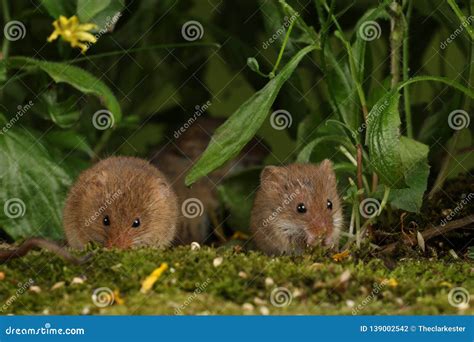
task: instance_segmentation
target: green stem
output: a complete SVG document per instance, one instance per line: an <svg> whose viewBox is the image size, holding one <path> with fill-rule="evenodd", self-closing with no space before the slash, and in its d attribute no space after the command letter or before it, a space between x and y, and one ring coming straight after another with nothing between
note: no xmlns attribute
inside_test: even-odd
<svg viewBox="0 0 474 342"><path fill-rule="evenodd" d="M461 22L461 23L466 29L472 41L473 39L474 41L474 31L471 27L469 22L464 14L458 6L455 0L448 0L448 3L457 16Z"/></svg>
<svg viewBox="0 0 474 342"><path fill-rule="evenodd" d="M280 63L286 46L291 32L295 22L297 21L295 20L293 20L290 24L290 25L285 35L283 43L280 49L279 54L277 58L277 60L272 70L269 75L270 78L273 78L278 67Z"/></svg>
<svg viewBox="0 0 474 342"><path fill-rule="evenodd" d="M74 59L64 62L72 63L76 63L90 60L95 59L120 55L127 53L145 51L153 50L158 49L183 48L190 47L206 47L204 46L220 48L222 45L215 43L205 43L197 42L195 43L186 43L164 44L160 44L152 45L144 47L134 48L126 50L106 52Z"/></svg>
<svg viewBox="0 0 474 342"><path fill-rule="evenodd" d="M99 156L103 149L106 145L112 135L112 129L107 129L102 135L100 138L93 151L94 151L94 155L93 159L94 161L98 160Z"/></svg>
<svg viewBox="0 0 474 342"><path fill-rule="evenodd" d="M11 20L9 7L8 2L8 0L2 0L3 17L5 26L10 20ZM10 42L5 36L2 45L2 58L4 59L8 58L9 54L9 50Z"/></svg>
<svg viewBox="0 0 474 342"><path fill-rule="evenodd" d="M404 82L408 80L409 76L409 28L411 16L413 5L413 0L408 0L408 6L405 23L405 27L403 43L403 80ZM407 136L413 140L413 131L411 111L410 100L410 95L409 88L408 86L404 88L404 102L405 116L407 132Z"/></svg>
<svg viewBox="0 0 474 342"><path fill-rule="evenodd" d="M385 186L384 195L379 209L377 215L378 216L380 215L382 211L385 207L387 205L390 192L390 187Z"/></svg>

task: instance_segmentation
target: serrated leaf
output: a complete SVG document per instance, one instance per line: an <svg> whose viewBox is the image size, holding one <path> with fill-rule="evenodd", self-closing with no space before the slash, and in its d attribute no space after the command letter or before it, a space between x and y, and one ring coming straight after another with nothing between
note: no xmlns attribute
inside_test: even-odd
<svg viewBox="0 0 474 342"><path fill-rule="evenodd" d="M210 143L199 160L196 163L186 177L186 184L190 185L199 179L221 166L227 161L235 157L245 145L255 134L265 120L276 97L282 86L288 79L304 56L315 49L315 46L308 46L297 53L266 86L252 96L238 108L224 124L218 128L212 138Z"/></svg>
<svg viewBox="0 0 474 342"><path fill-rule="evenodd" d="M70 85L85 94L89 94L97 96L114 116L114 124L116 125L120 122L122 115L119 103L110 89L99 79L90 73L78 67L63 63L42 61L26 57L14 57L0 61L0 69L3 64L8 68L25 69L38 68L45 72L57 83L66 83Z"/></svg>
<svg viewBox="0 0 474 342"><path fill-rule="evenodd" d="M26 130L19 130L11 129L0 135L0 175L0 204L2 208L0 212L0 225L6 233L15 239L37 236L41 236L54 239L62 238L62 209L67 190L72 182L71 176L62 169L53 159L49 153L43 141L38 141L36 137Z"/></svg>

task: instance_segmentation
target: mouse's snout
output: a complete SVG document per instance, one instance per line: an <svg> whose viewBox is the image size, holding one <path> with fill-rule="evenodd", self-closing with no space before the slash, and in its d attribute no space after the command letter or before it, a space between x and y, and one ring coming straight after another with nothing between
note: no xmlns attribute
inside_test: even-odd
<svg viewBox="0 0 474 342"><path fill-rule="evenodd" d="M132 247L132 240L125 234L118 234L114 236L108 236L106 241L104 245L106 248L110 248L127 249Z"/></svg>

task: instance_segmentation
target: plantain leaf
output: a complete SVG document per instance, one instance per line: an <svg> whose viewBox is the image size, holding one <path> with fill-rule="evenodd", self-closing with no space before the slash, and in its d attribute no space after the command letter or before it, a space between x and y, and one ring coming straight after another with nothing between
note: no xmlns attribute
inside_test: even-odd
<svg viewBox="0 0 474 342"><path fill-rule="evenodd" d="M206 175L237 155L245 145L255 134L264 121L276 97L282 86L289 78L303 57L310 52L317 48L316 46L309 46L299 51L264 88L257 92L238 108L224 124L218 128L212 138L210 143L201 157L186 176L185 184L190 185L202 177Z"/></svg>
<svg viewBox="0 0 474 342"><path fill-rule="evenodd" d="M46 73L57 83L66 83L70 85L85 94L89 94L97 96L114 116L114 126L120 122L122 115L119 103L110 89L99 79L94 76L90 73L78 67L63 63L41 61L26 57L12 57L0 62L0 69L4 64L7 68L24 69L38 68Z"/></svg>
<svg viewBox="0 0 474 342"><path fill-rule="evenodd" d="M367 122L366 144L369 149L371 164L379 176L383 183L392 188L403 188L407 186L405 182L402 165L402 160L400 154L400 132L399 127L401 123L398 109L400 94L396 91L391 91L382 97L374 106L368 115Z"/></svg>
<svg viewBox="0 0 474 342"><path fill-rule="evenodd" d="M72 181L70 175L54 161L43 141L39 141L33 134L25 130L11 129L0 135L0 171L2 175L0 182L0 224L4 231L14 239L24 238L34 236L41 236L54 239L62 238L62 209L67 190Z"/></svg>

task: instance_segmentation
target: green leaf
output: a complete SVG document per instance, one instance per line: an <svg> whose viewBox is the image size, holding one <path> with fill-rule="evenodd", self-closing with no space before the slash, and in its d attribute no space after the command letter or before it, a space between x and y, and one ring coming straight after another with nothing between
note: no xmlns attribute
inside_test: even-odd
<svg viewBox="0 0 474 342"><path fill-rule="evenodd" d="M391 188L404 188L406 185L402 167L402 160L400 154L400 132L399 127L401 122L398 109L400 94L396 91L391 91L382 97L374 106L368 115L367 124L366 144L369 150L371 164L383 182L385 184Z"/></svg>
<svg viewBox="0 0 474 342"><path fill-rule="evenodd" d="M87 142L86 138L80 135L74 131L71 130L67 131L54 131L47 134L46 138L51 145L55 146L61 149L71 150L79 150L86 153L91 159L95 154L90 146Z"/></svg>
<svg viewBox="0 0 474 342"><path fill-rule="evenodd" d="M114 126L120 122L122 115L119 103L110 89L99 79L90 73L78 67L63 63L41 61L26 57L13 57L6 60L0 61L0 69L3 64L8 68L25 69L38 68L45 72L57 83L66 83L70 85L85 94L89 94L97 96L114 116Z"/></svg>
<svg viewBox="0 0 474 342"><path fill-rule="evenodd" d="M72 96L62 102L58 102L57 93L55 89L49 89L41 94L39 104L33 110L39 114L44 118L52 121L61 128L71 128L79 119L81 114L79 110L76 109L76 105L78 101L76 97Z"/></svg>
<svg viewBox="0 0 474 342"><path fill-rule="evenodd" d="M99 26L99 28L103 29L105 28L111 30L114 24L112 18L123 10L124 4L123 0L103 0L99 1L83 0L77 0L77 14L81 22L90 22L94 23Z"/></svg>
<svg viewBox="0 0 474 342"><path fill-rule="evenodd" d="M423 195L426 190L430 167L427 162L429 150L428 146L406 137L401 137L400 144L400 152L403 168L403 172L405 176L406 182L409 188L403 189L393 189L390 194L389 200L394 207L412 212L419 212L423 201Z"/></svg>
<svg viewBox="0 0 474 342"><path fill-rule="evenodd" d="M63 1L53 0L41 0L41 3L43 6L53 18L57 19L61 15L68 17L72 16L75 12L76 6L76 1L74 0Z"/></svg>
<svg viewBox="0 0 474 342"><path fill-rule="evenodd" d="M53 159L49 153L47 147L28 131L11 129L0 135L0 172L2 176L0 180L0 204L3 210L0 210L0 225L6 233L15 239L37 236L41 236L54 239L62 238L62 209L67 190L72 182L71 178Z"/></svg>
<svg viewBox="0 0 474 342"><path fill-rule="evenodd" d="M343 136L330 135L321 137L315 139L306 145L299 153L297 157L297 162L306 163L310 162L310 158L313 151L317 145L323 142L333 142L338 145L343 145L349 148L349 149L353 149L353 145Z"/></svg>
<svg viewBox="0 0 474 342"><path fill-rule="evenodd" d="M218 128L213 136L211 141L201 157L193 167L186 177L186 184L190 185L200 178L206 175L219 167L229 160L235 157L245 145L255 134L262 124L267 116L276 97L282 86L288 79L304 56L315 49L315 46L308 46L297 53L266 86L252 96L238 108L224 124Z"/></svg>

